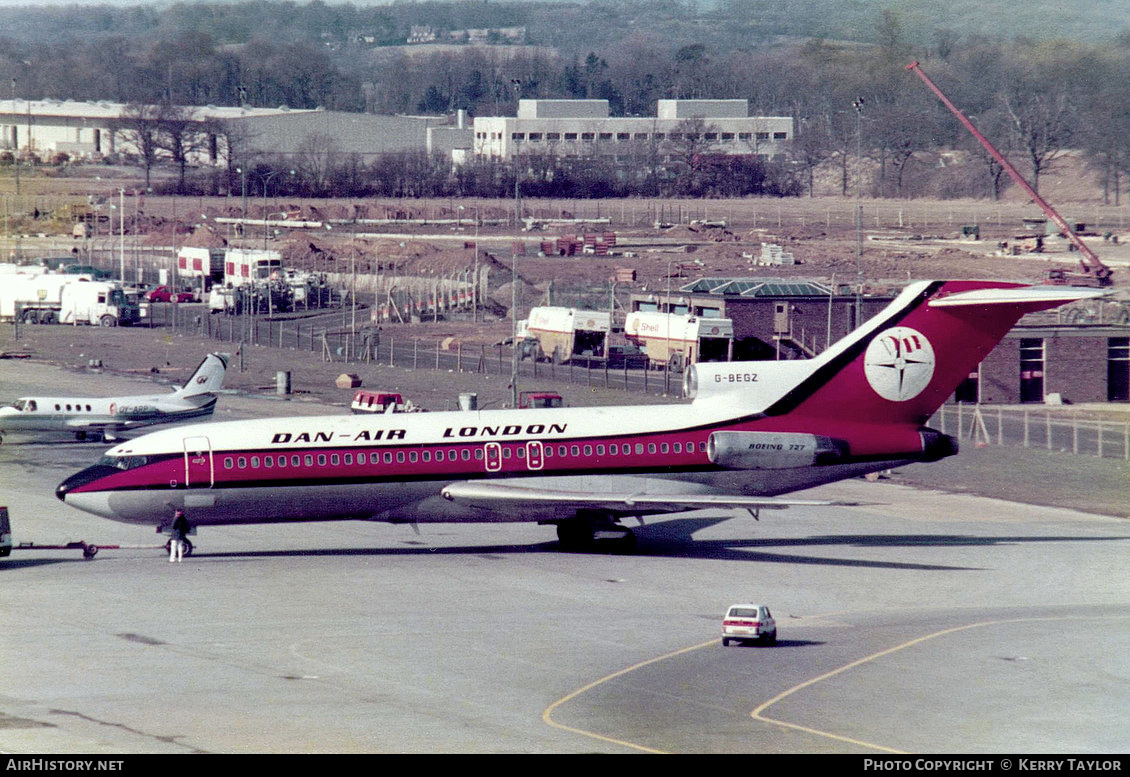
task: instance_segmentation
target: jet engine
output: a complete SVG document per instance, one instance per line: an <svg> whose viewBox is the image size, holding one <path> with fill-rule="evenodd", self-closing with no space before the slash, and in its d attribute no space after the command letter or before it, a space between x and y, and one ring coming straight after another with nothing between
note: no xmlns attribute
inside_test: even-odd
<svg viewBox="0 0 1130 777"><path fill-rule="evenodd" d="M788 469L836 464L848 455L848 443L825 436L803 433L757 432L725 431L712 433L708 439L707 454L712 464L731 469Z"/></svg>

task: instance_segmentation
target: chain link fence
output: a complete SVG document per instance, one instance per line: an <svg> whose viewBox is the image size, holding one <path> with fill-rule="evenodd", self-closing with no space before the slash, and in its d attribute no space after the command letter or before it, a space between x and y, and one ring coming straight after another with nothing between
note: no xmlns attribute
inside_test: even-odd
<svg viewBox="0 0 1130 777"><path fill-rule="evenodd" d="M422 338L396 337L367 326L353 326L351 309L310 318L287 318L245 315L210 314L201 305L151 304L146 324L228 343L296 350L318 354L323 361L331 362L383 365L400 368L510 376L515 368L510 343L468 346L454 344L446 347L443 340L430 341ZM594 360L588 363L552 364L522 358L516 367L519 378L558 381L590 387L614 388L638 394L683 397L682 374L644 369L610 368L605 361Z"/></svg>

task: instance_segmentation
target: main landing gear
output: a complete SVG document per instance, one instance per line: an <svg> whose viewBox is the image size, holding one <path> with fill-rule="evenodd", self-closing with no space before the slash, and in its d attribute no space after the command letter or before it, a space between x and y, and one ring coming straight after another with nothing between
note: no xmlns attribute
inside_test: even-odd
<svg viewBox="0 0 1130 777"><path fill-rule="evenodd" d="M613 516L609 514L586 512L579 512L576 518L563 520L557 523L557 533L560 544L564 550L574 552L603 552L624 554L633 552L636 547L636 537L631 530L618 524Z"/></svg>

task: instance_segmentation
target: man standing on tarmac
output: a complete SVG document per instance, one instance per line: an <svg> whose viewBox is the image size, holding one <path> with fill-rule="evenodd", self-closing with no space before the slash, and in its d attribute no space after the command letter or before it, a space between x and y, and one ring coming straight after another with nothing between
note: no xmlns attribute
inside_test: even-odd
<svg viewBox="0 0 1130 777"><path fill-rule="evenodd" d="M183 510L177 509L174 514L174 518L171 529L170 552L169 563L181 562L183 558L185 545L190 527Z"/></svg>

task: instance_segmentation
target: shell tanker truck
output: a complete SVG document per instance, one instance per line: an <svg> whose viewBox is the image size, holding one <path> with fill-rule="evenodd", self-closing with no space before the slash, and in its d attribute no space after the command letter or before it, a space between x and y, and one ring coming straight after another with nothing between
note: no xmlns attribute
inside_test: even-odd
<svg viewBox="0 0 1130 777"><path fill-rule="evenodd" d="M530 344L530 351L535 358L560 364L575 360L602 360L607 358L609 335L611 331L611 315L607 312L561 307L533 307L525 324L525 341Z"/></svg>
<svg viewBox="0 0 1130 777"><path fill-rule="evenodd" d="M25 275L13 274L0 285L0 321L19 321L27 323L43 323L86 324L105 326L131 325L139 320L140 312L136 302L126 295L119 283L93 280L88 276L43 274L39 275Z"/></svg>
<svg viewBox="0 0 1130 777"><path fill-rule="evenodd" d="M688 365L699 362L722 361L732 361L734 333L732 320L655 312L634 312L627 315L624 331L627 340L645 351L652 365L661 366L670 371L680 372Z"/></svg>

